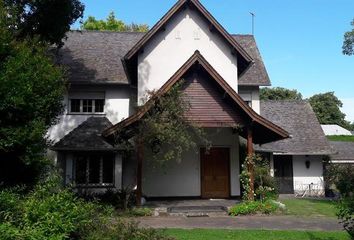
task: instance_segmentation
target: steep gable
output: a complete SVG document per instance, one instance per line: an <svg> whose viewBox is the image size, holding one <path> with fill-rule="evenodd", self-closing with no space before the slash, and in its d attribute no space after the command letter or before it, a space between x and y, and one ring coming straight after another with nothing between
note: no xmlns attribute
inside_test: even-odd
<svg viewBox="0 0 354 240"><path fill-rule="evenodd" d="M138 90L138 101L139 105L145 104L142 100L147 91L158 90L187 60L197 49L236 92L238 91L238 76L242 74L252 63L253 59L231 35L226 32L226 31L197 0L180 0L176 4L126 55L124 59L127 71L132 79L136 78ZM136 65L138 69L136 73Z"/></svg>

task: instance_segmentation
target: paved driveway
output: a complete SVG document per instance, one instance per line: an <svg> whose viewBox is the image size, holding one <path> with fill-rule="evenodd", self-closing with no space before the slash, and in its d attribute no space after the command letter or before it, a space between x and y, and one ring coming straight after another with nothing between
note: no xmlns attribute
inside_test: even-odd
<svg viewBox="0 0 354 240"><path fill-rule="evenodd" d="M141 226L156 228L172 228L191 229L195 228L226 229L257 229L280 230L309 230L330 231L341 230L343 229L336 219L322 218L301 218L289 216L255 216L233 217L226 216L224 217L146 217L135 219L139 221Z"/></svg>

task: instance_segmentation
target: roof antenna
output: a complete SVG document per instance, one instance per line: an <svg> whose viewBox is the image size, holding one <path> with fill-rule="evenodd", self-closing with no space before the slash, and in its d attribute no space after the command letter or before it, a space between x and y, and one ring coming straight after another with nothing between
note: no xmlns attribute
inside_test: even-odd
<svg viewBox="0 0 354 240"><path fill-rule="evenodd" d="M250 13L252 17L252 35L254 35L254 24L255 14L251 12Z"/></svg>

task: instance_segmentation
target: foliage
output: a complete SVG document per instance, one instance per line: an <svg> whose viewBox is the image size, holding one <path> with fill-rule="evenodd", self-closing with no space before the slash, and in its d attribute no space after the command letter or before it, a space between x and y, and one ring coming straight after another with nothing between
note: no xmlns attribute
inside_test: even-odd
<svg viewBox="0 0 354 240"><path fill-rule="evenodd" d="M336 124L348 129L350 128L350 124L345 119L345 114L341 112L340 108L341 108L343 104L342 103L334 94L334 92L328 92L321 94L317 94L309 98L309 101L318 119L321 124Z"/></svg>
<svg viewBox="0 0 354 240"><path fill-rule="evenodd" d="M88 203L75 197L73 193L68 189L60 188L61 181L57 175L53 175L44 182L39 183L33 190L26 195L17 189L13 190L4 190L0 192L0 236L7 236L3 239L70 239L83 234L86 230L91 229L95 226L96 222L100 222L104 220L103 215L111 214L111 210L107 208L102 208L93 203Z"/></svg>
<svg viewBox="0 0 354 240"><path fill-rule="evenodd" d="M93 192L88 193L85 191L81 191L77 193L80 197L85 199L89 201L98 201L98 202L106 205L110 205L117 209L125 211L132 208L135 204L136 197L135 196L135 191L129 188L113 189L109 188L103 193L91 193Z"/></svg>
<svg viewBox="0 0 354 240"><path fill-rule="evenodd" d="M348 55L353 55L354 53L354 18L352 22L351 21L352 30L345 33L344 36L344 40L342 50L343 48L343 54Z"/></svg>
<svg viewBox="0 0 354 240"><path fill-rule="evenodd" d="M251 188L250 183L251 183L250 179L251 175L248 166L253 164L254 168L254 187L255 191L253 192L253 196L262 201L269 199L277 199L277 188L276 183L274 178L270 176L270 166L268 161L264 158L256 154L251 156L247 156L242 166L242 170L240 176L240 180L242 187L243 191L242 195L244 201L252 201L254 198L250 198L250 194Z"/></svg>
<svg viewBox="0 0 354 240"><path fill-rule="evenodd" d="M110 13L106 20L96 20L96 18L92 16L89 16L87 20L81 25L81 28L85 30L98 30L100 31L105 30L109 31L126 32L146 32L149 30L149 26L146 24L138 24L134 23L128 24L124 23L123 21L116 18L114 12L110 12Z"/></svg>
<svg viewBox="0 0 354 240"><path fill-rule="evenodd" d="M279 208L278 204L277 204L272 200L267 200L265 201L246 201L239 204L237 204L231 208L230 207L229 214L229 215L234 216L242 215L263 214L268 214L275 213Z"/></svg>
<svg viewBox="0 0 354 240"><path fill-rule="evenodd" d="M242 193L242 197L244 201L251 201L255 198L249 196L252 195L250 194L255 195L255 194L253 191L251 194L252 189L251 188L251 173L249 170L249 165L255 165L255 162L260 160L258 155L253 155L251 156L247 156L243 164L241 165L242 169L241 173L240 174L240 180L242 187L243 191Z"/></svg>
<svg viewBox="0 0 354 240"><path fill-rule="evenodd" d="M214 229L192 229L188 230L184 229L167 229L165 232L169 235L173 236L180 240L210 240L221 239L244 240L257 240L261 239L274 240L300 240L350 240L349 236L345 232L341 231L295 231L263 230L254 230L250 229L244 230L236 230Z"/></svg>
<svg viewBox="0 0 354 240"><path fill-rule="evenodd" d="M336 165L332 164L328 169L326 175L331 176L326 178L330 183L334 184L336 188L340 193L340 197L338 207L338 212L337 214L342 223L345 230L354 238L354 166L350 164Z"/></svg>
<svg viewBox="0 0 354 240"><path fill-rule="evenodd" d="M260 91L260 96L261 100L302 100L302 94L300 93L296 90L292 90L284 88L279 87L273 88L269 88L265 87L267 88L261 88Z"/></svg>
<svg viewBox="0 0 354 240"><path fill-rule="evenodd" d="M10 25L9 28L16 38L21 40L38 36L40 40L51 44L55 44L59 46L63 45L62 39L66 37L66 32L70 31L70 27L77 19L82 18L84 10L84 5L78 0L40 0L42 1L34 0L3 0L4 3L7 10Z"/></svg>
<svg viewBox="0 0 354 240"><path fill-rule="evenodd" d="M278 197L278 189L277 184L275 178L270 175L270 163L268 159L264 158L259 158L255 165L255 182L254 186L256 195L256 198L262 201L269 199L277 199Z"/></svg>
<svg viewBox="0 0 354 240"><path fill-rule="evenodd" d="M153 214L153 210L151 208L143 207L135 207L128 209L125 211L119 212L118 215L124 217L139 217L152 216Z"/></svg>
<svg viewBox="0 0 354 240"><path fill-rule="evenodd" d="M330 135L332 136L327 136L328 140L333 141L337 141L350 142L354 142L354 136L352 135Z"/></svg>
<svg viewBox="0 0 354 240"><path fill-rule="evenodd" d="M153 163L159 166L163 166L172 160L179 162L182 160L182 153L192 149L196 149L198 143L205 144L208 148L210 144L203 129L198 127L189 122L186 115L190 107L189 103L183 92L183 79L174 85L168 92L163 95L153 92L148 93L147 99L151 99L141 108L150 108L135 128L135 137L131 138L128 142L121 137L127 135L123 132L121 132L116 135L121 138L116 139L116 143L126 146L133 145L133 142L142 141L145 145L146 155L151 156ZM126 131L124 128L122 131Z"/></svg>
<svg viewBox="0 0 354 240"><path fill-rule="evenodd" d="M337 174L337 179L335 180L335 184L341 195L338 208L338 216L342 223L345 230L354 238L354 166L350 165L342 166L338 167Z"/></svg>
<svg viewBox="0 0 354 240"><path fill-rule="evenodd" d="M47 145L44 137L49 127L57 120L57 116L62 112L63 108L62 101L65 88L65 83L62 69L55 66L51 58L47 53L47 48L42 44L34 40L25 40L21 42L14 40L5 23L1 21L0 26L1 35L0 40L0 141L0 182L7 184L16 183L20 180L27 182L33 180L31 176L36 174L46 161L43 157ZM2 20L5 13L0 6L0 16Z"/></svg>

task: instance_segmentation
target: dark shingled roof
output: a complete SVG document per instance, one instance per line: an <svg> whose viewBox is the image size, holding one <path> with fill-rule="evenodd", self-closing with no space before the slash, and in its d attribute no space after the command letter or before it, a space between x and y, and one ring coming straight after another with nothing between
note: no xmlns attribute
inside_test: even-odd
<svg viewBox="0 0 354 240"><path fill-rule="evenodd" d="M71 31L67 33L68 38L64 42L64 47L58 51L58 63L62 64L68 68L69 76L69 82L72 84L129 84L123 65L121 60L132 47L143 37L145 33L131 32L88 31ZM270 86L270 81L268 75L256 44L254 37L251 35L231 35L246 51L255 61L239 79L239 85L248 86Z"/></svg>
<svg viewBox="0 0 354 240"><path fill-rule="evenodd" d="M290 154L293 155L325 155L333 153L321 127L309 103L305 101L286 100L284 101L261 101L261 116L262 116L289 132L290 138L262 145L260 149L267 151L271 151Z"/></svg>
<svg viewBox="0 0 354 240"><path fill-rule="evenodd" d="M253 59L254 63L246 70L244 74L240 76L238 85L242 86L270 86L271 84L268 74L261 56L254 37L253 35L232 35L236 41L240 44Z"/></svg>
<svg viewBox="0 0 354 240"><path fill-rule="evenodd" d="M331 159L335 161L354 161L354 142L343 142L331 141L330 144L333 149L338 153L331 155Z"/></svg>
<svg viewBox="0 0 354 240"><path fill-rule="evenodd" d="M89 151L98 150L96 151L102 150L100 151L114 150L114 147L105 140L100 134L107 128L112 126L112 123L105 117L91 117L88 119L73 130L52 147L53 150L76 150Z"/></svg>
<svg viewBox="0 0 354 240"><path fill-rule="evenodd" d="M129 83L124 70L123 65L121 60L124 56L138 41L145 33L131 32L118 32L96 31L70 31L67 35L68 37L63 48L59 50L59 55L58 62L68 67L69 75L69 82L79 84L127 84Z"/></svg>

